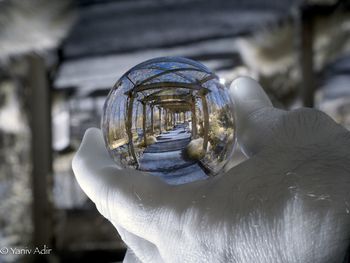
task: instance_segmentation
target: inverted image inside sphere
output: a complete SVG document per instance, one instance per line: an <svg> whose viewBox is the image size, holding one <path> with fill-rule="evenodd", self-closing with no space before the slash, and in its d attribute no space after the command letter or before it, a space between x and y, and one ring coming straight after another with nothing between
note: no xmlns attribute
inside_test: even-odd
<svg viewBox="0 0 350 263"><path fill-rule="evenodd" d="M233 106L227 90L219 81L218 77L202 64L189 59L174 57L164 57L146 61L136 66L123 75L117 82L106 99L102 120L102 128L107 148L113 158L119 166L132 168L148 172L161 178L171 184L179 184L206 178L210 175L215 175L220 172L232 154L235 136L235 128Z"/></svg>

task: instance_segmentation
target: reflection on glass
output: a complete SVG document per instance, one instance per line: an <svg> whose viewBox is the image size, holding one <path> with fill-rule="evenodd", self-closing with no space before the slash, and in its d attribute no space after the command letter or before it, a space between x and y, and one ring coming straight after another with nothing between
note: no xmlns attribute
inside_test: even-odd
<svg viewBox="0 0 350 263"><path fill-rule="evenodd" d="M202 64L188 59L176 57L166 57L149 60L134 67L122 76L111 91L105 103L102 121L102 128L107 147L114 160L123 167L129 167L148 172L160 177L170 183L178 184L204 178L208 176L217 174L223 167L232 153L234 141L235 127L233 112L233 105L226 89L220 82L217 76Z"/></svg>

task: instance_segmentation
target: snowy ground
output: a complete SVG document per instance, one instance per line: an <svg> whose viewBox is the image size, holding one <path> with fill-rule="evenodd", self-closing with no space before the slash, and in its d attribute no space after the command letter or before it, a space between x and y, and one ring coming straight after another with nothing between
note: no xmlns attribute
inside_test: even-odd
<svg viewBox="0 0 350 263"><path fill-rule="evenodd" d="M206 174L196 161L193 161L184 159L182 153L184 149L190 141L191 134L183 126L179 125L172 130L163 133L157 137L157 142L147 147L140 161L140 170L147 171L154 175L159 177L163 180L170 184L182 184L194 181L201 180L208 178Z"/></svg>

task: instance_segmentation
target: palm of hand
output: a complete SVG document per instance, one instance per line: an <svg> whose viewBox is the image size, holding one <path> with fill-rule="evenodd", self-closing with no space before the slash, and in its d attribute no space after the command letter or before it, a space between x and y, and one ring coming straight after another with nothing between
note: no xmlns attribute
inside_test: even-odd
<svg viewBox="0 0 350 263"><path fill-rule="evenodd" d="M109 157L99 130L93 129L88 131L73 162L73 168L79 183L88 196L94 201L101 214L111 221L133 253L127 255L125 262L307 262L341 262L349 245L345 242L350 236L350 194L348 190L350 183L350 162L349 158L350 142L350 134L320 112L305 109L291 112L282 111L272 108L267 98L258 94L262 92L254 82L248 79L239 79L230 88L238 109L238 138L243 150L250 159L212 179L179 186L167 185L154 177L137 171L126 169L121 170Z"/></svg>

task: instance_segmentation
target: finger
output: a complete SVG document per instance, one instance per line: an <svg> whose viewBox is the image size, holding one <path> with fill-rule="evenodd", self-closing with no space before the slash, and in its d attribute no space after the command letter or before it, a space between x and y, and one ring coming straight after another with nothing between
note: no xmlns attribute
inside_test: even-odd
<svg viewBox="0 0 350 263"><path fill-rule="evenodd" d="M236 127L236 139L240 146L243 153L248 157L253 155L260 151L271 137L272 136L272 132L271 128L273 124L284 112L273 107L270 100L260 85L253 79L246 77L240 77L232 82L229 92L234 104Z"/></svg>
<svg viewBox="0 0 350 263"><path fill-rule="evenodd" d="M72 167L77 180L81 187L88 196L96 205L101 214L111 221L115 222L129 232L136 235L151 241L157 238L158 229L162 227L160 223L165 214L162 210L169 192L169 186L156 177L135 170L127 169L120 170L113 161L109 155L105 146L100 129L89 129L85 134L80 147L73 160Z"/></svg>
<svg viewBox="0 0 350 263"><path fill-rule="evenodd" d="M130 233L120 226L114 225L118 231L122 239L128 247L128 252L127 250L128 258L127 255L123 262L153 262L157 263L158 262L162 262L160 254L156 246L152 243L142 238Z"/></svg>
<svg viewBox="0 0 350 263"><path fill-rule="evenodd" d="M97 176L101 173L101 169L107 167L113 167L116 169L120 169L113 161L109 155L104 145L103 139L99 130L95 128L91 128L86 131L79 149L73 159L72 163L72 167L75 175L78 182L81 187L85 192L90 199L95 202L99 198L100 192L100 188L104 185L102 184L107 184L108 177L104 176Z"/></svg>
<svg viewBox="0 0 350 263"><path fill-rule="evenodd" d="M224 168L224 172L226 172L230 170L233 167L239 164L248 159L246 155L243 152L241 147L237 141L236 140L233 151L231 158L228 161Z"/></svg>
<svg viewBox="0 0 350 263"><path fill-rule="evenodd" d="M326 114L316 110L307 108L303 108L291 111L285 111L274 108L266 94L258 83L253 79L246 77L241 77L232 82L230 89L230 94L234 104L236 124L236 139L242 151L248 158L265 148L278 147L298 147L312 144L315 145L329 141L329 138L338 134L343 137L344 129L333 121Z"/></svg>
<svg viewBox="0 0 350 263"><path fill-rule="evenodd" d="M123 260L123 263L142 263L136 256L131 249L127 249L125 256Z"/></svg>

